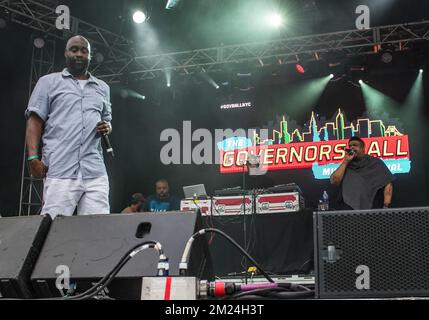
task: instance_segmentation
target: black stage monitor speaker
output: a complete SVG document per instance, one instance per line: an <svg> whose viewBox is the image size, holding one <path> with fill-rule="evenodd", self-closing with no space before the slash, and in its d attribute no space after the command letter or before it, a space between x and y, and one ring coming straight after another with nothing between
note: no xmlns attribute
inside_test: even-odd
<svg viewBox="0 0 429 320"><path fill-rule="evenodd" d="M179 263L187 241L196 232L201 229L201 214L194 212L166 212L158 213L117 214L63 217L58 217L54 220L42 251L31 278L34 285L40 297L58 296L65 293L57 289L56 280L58 276L65 276L70 273L71 284L76 283L76 292L83 292L111 271L126 252L134 246L147 240L153 240L161 243L169 260L170 266L169 275L179 275ZM110 297L118 299L140 299L142 276L157 276L158 253L153 248L141 252L128 262L108 287ZM214 276L206 236L200 236L195 242L191 252L188 275L204 279L212 280Z"/></svg>
<svg viewBox="0 0 429 320"><path fill-rule="evenodd" d="M3 297L10 298L32 298L34 294L31 286L30 277L37 259L46 237L52 219L48 216L30 216L28 217L14 217L0 218L0 293Z"/></svg>
<svg viewBox="0 0 429 320"><path fill-rule="evenodd" d="M316 280L316 295L320 298L378 298L424 296L429 296L429 207L421 208L385 209L377 210L314 212Z"/></svg>

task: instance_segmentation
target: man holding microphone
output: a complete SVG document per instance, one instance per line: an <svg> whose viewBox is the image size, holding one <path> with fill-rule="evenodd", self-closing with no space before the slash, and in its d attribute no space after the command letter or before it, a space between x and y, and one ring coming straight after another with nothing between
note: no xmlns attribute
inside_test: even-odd
<svg viewBox="0 0 429 320"><path fill-rule="evenodd" d="M44 178L43 203L42 214L50 214L53 219L58 215L72 216L77 207L77 213L82 215L93 214L110 214L109 197L109 182L103 156L101 144L101 137L111 133L112 129L110 122L112 121L109 85L89 74L88 69L91 58L91 49L89 41L81 36L74 36L67 42L65 53L67 67L62 72L50 74L40 78L31 96L25 115L27 120L26 133L26 139L30 174L37 178ZM41 138L43 142L43 147L41 157L39 147Z"/></svg>

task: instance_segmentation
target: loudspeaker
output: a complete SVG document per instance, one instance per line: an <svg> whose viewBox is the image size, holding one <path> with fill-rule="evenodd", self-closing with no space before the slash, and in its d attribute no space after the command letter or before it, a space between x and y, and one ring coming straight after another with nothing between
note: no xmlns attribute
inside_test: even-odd
<svg viewBox="0 0 429 320"><path fill-rule="evenodd" d="M420 296L429 296L429 206L420 208L386 209L375 210L314 212L316 283L316 295L320 298L356 298Z"/></svg>
<svg viewBox="0 0 429 320"><path fill-rule="evenodd" d="M0 218L0 290L1 296L9 298L31 298L35 295L31 286L30 277L48 232L51 222L50 216L29 216L27 217L14 217Z"/></svg>
<svg viewBox="0 0 429 320"><path fill-rule="evenodd" d="M169 275L179 275L179 263L187 241L196 232L201 229L201 216L199 212L168 212L164 213L148 213L122 214L58 217L54 220L42 251L31 278L39 297L52 297L61 295L55 284L57 277L67 275L66 270L70 272L71 282L76 284L76 292L83 292L107 274L119 261L126 252L134 246L147 240L151 240L159 242L163 245L164 251L169 260L170 266ZM110 297L118 299L140 299L142 280L142 276L156 276L159 254L154 250L149 249L141 252L128 262L108 287ZM188 275L210 280L214 279L212 264L205 235L196 239L191 252Z"/></svg>

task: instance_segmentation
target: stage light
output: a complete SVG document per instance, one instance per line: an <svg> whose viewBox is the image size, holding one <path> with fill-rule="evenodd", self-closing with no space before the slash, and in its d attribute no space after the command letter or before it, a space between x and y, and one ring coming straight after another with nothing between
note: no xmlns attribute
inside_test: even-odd
<svg viewBox="0 0 429 320"><path fill-rule="evenodd" d="M390 51L386 51L382 53L381 58L382 62L387 64L392 62L393 58L393 56L391 52Z"/></svg>
<svg viewBox="0 0 429 320"><path fill-rule="evenodd" d="M200 73L199 73L198 77L214 87L215 89L219 89L220 87L212 77L208 74L204 68L202 68L202 72Z"/></svg>
<svg viewBox="0 0 429 320"><path fill-rule="evenodd" d="M330 74L329 77L331 79L335 78L334 77L334 74Z"/></svg>
<svg viewBox="0 0 429 320"><path fill-rule="evenodd" d="M400 108L400 104L396 101L387 95L377 89L372 87L366 83L361 80L360 85L365 104L366 109L369 114L376 115L386 114L392 117L397 117L397 112Z"/></svg>
<svg viewBox="0 0 429 320"><path fill-rule="evenodd" d="M124 99L132 98L144 100L147 98L145 96L135 91L128 88L124 89L123 88L120 92L120 96Z"/></svg>
<svg viewBox="0 0 429 320"><path fill-rule="evenodd" d="M295 68L298 73L303 74L305 73L305 71L304 67L300 64L296 64Z"/></svg>
<svg viewBox="0 0 429 320"><path fill-rule="evenodd" d="M168 68L164 70L165 75L166 79L166 85L169 89L171 86L172 71L171 68Z"/></svg>
<svg viewBox="0 0 429 320"><path fill-rule="evenodd" d="M33 44L34 42L34 46L39 49L43 48L45 44L45 41L41 38L35 38Z"/></svg>
<svg viewBox="0 0 429 320"><path fill-rule="evenodd" d="M139 24L143 23L146 19L146 14L144 12L140 11L135 11L133 15L133 21L138 24Z"/></svg>
<svg viewBox="0 0 429 320"><path fill-rule="evenodd" d="M210 84L217 90L220 88L218 84L210 77L208 77L207 76L206 81Z"/></svg>
<svg viewBox="0 0 429 320"><path fill-rule="evenodd" d="M357 81L361 84L363 84L363 80L359 79L361 80Z"/></svg>
<svg viewBox="0 0 429 320"><path fill-rule="evenodd" d="M173 10L178 9L180 8L182 4L182 0L168 0L166 5L166 9L169 10Z"/></svg>
<svg viewBox="0 0 429 320"><path fill-rule="evenodd" d="M409 127L411 130L411 127L419 127L415 125L420 121L420 116L422 111L424 107L424 96L423 73L423 69L420 69L415 81L401 109L402 113L400 119L402 119Z"/></svg>
<svg viewBox="0 0 429 320"><path fill-rule="evenodd" d="M283 20L282 16L278 13L272 13L267 16L267 22L272 26L276 28L278 28L283 24Z"/></svg>
<svg viewBox="0 0 429 320"><path fill-rule="evenodd" d="M323 94L330 83L331 78L327 74L323 77L303 80L304 81L298 81L287 86L285 94L288 98L288 112L294 116L298 117L303 114L305 114L310 111L316 105L320 98Z"/></svg>

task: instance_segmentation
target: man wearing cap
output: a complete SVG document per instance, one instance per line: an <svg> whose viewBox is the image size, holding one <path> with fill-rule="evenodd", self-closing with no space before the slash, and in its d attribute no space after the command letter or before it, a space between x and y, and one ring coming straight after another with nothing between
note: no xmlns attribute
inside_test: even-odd
<svg viewBox="0 0 429 320"><path fill-rule="evenodd" d="M128 204L128 207L124 208L121 213L132 213L141 212L142 207L145 201L145 199L141 193L136 193L131 196L131 199Z"/></svg>

